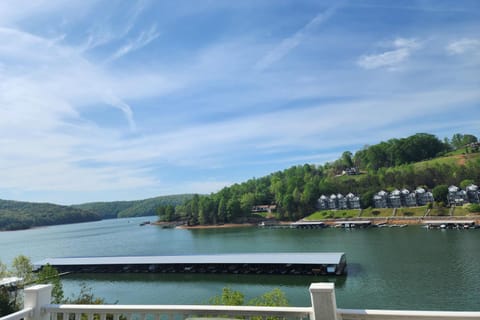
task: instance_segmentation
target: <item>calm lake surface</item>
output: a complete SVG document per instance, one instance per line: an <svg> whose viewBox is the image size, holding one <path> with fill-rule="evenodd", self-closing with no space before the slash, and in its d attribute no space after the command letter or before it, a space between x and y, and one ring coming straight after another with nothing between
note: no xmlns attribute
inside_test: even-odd
<svg viewBox="0 0 480 320"><path fill-rule="evenodd" d="M109 275L89 274L68 276L62 279L67 296L77 292L80 284L84 283L93 288L95 294L112 303L117 301L122 304L186 304L207 303L210 297L220 294L222 288L227 286L245 293L247 300L277 287L283 289L292 306L310 306L308 288L311 282L335 281L338 306L342 308L373 308L435 310L480 310L480 230L426 230L414 225L404 228L387 228L356 230L324 229L314 230L245 228L192 230L164 229L154 226L139 226L139 222L153 218L144 218L108 220L97 222L48 227L24 231L0 232L0 258L2 262L10 264L14 257L20 254L30 256L33 262L49 257L137 255L161 255L258 252L346 252L348 264L348 275L344 277L327 277L244 275L118 274Z"/></svg>

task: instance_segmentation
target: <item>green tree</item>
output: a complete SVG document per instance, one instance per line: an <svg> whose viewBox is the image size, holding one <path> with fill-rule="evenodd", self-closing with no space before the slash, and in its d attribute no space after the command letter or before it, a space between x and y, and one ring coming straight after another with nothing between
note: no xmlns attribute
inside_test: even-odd
<svg viewBox="0 0 480 320"><path fill-rule="evenodd" d="M342 153L341 160L344 166L347 168L353 167L352 153L350 151L346 151Z"/></svg>
<svg viewBox="0 0 480 320"><path fill-rule="evenodd" d="M3 278L8 276L7 266L3 263L0 260L0 278Z"/></svg>
<svg viewBox="0 0 480 320"><path fill-rule="evenodd" d="M219 222L223 223L226 222L227 212L227 208L225 198L221 197L218 206L218 211L217 209L218 214L217 214L219 221Z"/></svg>
<svg viewBox="0 0 480 320"><path fill-rule="evenodd" d="M460 182L460 188L465 190L469 185L474 184L475 181L471 179L466 179Z"/></svg>
<svg viewBox="0 0 480 320"><path fill-rule="evenodd" d="M216 296L210 299L210 303L214 305L224 305L239 306L244 304L244 294L239 291L232 290L232 289L228 287L224 287L222 290L222 294L218 296Z"/></svg>
<svg viewBox="0 0 480 320"><path fill-rule="evenodd" d="M271 291L263 294L260 296L253 299L248 302L248 305L263 306L288 306L289 304L288 300L286 297L285 293L278 288L276 288Z"/></svg>
<svg viewBox="0 0 480 320"><path fill-rule="evenodd" d="M33 280L33 266L29 258L23 255L18 255L20 256L15 257L12 263L12 273L16 276L22 278L24 283L28 284L29 283Z"/></svg>
<svg viewBox="0 0 480 320"><path fill-rule="evenodd" d="M252 208L255 204L256 199L255 198L255 194L250 192L246 192L248 193L243 194L240 199L240 203L241 209L244 214L248 214L250 213Z"/></svg>
<svg viewBox="0 0 480 320"><path fill-rule="evenodd" d="M444 184L442 184L433 188L432 193L435 200L435 201L440 202L446 203L447 201L448 190L448 186Z"/></svg>
<svg viewBox="0 0 480 320"><path fill-rule="evenodd" d="M173 205L169 204L170 205L165 206L165 220L168 221L174 221L176 217L175 216L175 207Z"/></svg>
<svg viewBox="0 0 480 320"><path fill-rule="evenodd" d="M64 298L63 286L62 285L58 271L53 267L48 264L41 268L37 275L36 283L41 284L52 284L52 303L62 303Z"/></svg>

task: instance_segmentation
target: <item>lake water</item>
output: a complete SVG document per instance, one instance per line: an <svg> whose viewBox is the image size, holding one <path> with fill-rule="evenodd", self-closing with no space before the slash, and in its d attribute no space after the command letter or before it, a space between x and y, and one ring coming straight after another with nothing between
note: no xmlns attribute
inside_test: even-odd
<svg viewBox="0 0 480 320"><path fill-rule="evenodd" d="M63 278L64 288L68 296L77 291L82 282L93 288L95 294L111 302L126 304L185 304L208 303L209 297L220 294L223 286L244 292L247 300L277 287L285 292L292 306L308 306L310 302L308 288L311 282L335 282L338 307L345 308L444 310L480 310L480 230L427 230L414 225L404 228L382 228L353 230L333 229L321 229L311 230L244 228L191 230L164 229L154 226L139 226L139 222L153 218L143 218L108 220L96 222L58 226L11 232L0 232L0 261L10 264L14 257L21 254L31 257L32 261L38 261L48 257L138 255L161 255L258 252L346 252L348 264L348 275L343 277L328 277L247 275L123 274L104 275L100 274L71 275Z"/></svg>

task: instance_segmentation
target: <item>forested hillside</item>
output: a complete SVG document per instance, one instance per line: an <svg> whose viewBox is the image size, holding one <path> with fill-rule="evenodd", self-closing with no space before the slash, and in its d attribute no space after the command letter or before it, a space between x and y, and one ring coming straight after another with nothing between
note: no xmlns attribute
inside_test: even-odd
<svg viewBox="0 0 480 320"><path fill-rule="evenodd" d="M97 202L81 204L71 206L73 207L94 212L100 215L104 219L126 217L147 216L156 215L156 209L160 206L172 205L175 206L182 204L194 196L190 194L181 194L177 195L161 196L142 200L128 201Z"/></svg>
<svg viewBox="0 0 480 320"><path fill-rule="evenodd" d="M382 189L406 188L411 189L421 186L431 189L442 184L459 184L466 179L480 182L480 159L477 147L465 146L478 140L474 135L455 134L451 139L441 140L430 134L421 133L406 138L389 140L375 145L365 147L354 154L346 150L337 161L320 165L307 164L296 166L256 179L251 179L243 183L224 188L217 193L207 196L195 196L184 204L175 208L159 208L159 215L162 220L186 219L190 224L204 224L242 221L246 219L254 205L273 204L277 206L277 217L281 219L299 219L314 212L317 199L322 194L340 193L345 194L352 192L360 196L363 208L371 206L373 194ZM361 175L346 175L341 172L354 166Z"/></svg>
<svg viewBox="0 0 480 320"><path fill-rule="evenodd" d="M0 230L10 230L27 229L32 227L62 224L101 220L100 216L95 213L67 206L58 205L47 203L35 203L5 200L0 200Z"/></svg>

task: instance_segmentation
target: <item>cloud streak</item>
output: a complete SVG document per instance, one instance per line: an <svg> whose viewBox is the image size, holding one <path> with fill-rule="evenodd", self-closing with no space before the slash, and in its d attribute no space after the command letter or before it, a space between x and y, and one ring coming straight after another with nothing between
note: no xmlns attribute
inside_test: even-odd
<svg viewBox="0 0 480 320"><path fill-rule="evenodd" d="M469 38L465 38L463 39L457 40L452 42L447 45L446 50L449 54L454 55L458 55L473 51L474 52L478 53L480 50L480 40L476 39Z"/></svg>
<svg viewBox="0 0 480 320"><path fill-rule="evenodd" d="M361 56L357 61L357 64L361 67L365 69L371 69L386 68L390 70L393 70L408 59L412 53L414 51L420 47L420 45L418 41L414 39L396 38L391 45L395 48L392 50L385 51L381 53Z"/></svg>
<svg viewBox="0 0 480 320"><path fill-rule="evenodd" d="M108 60L108 62L118 59L132 52L140 49L146 46L160 36L160 34L157 30L156 26L154 24L150 29L141 32L138 37L130 41L115 52Z"/></svg>
<svg viewBox="0 0 480 320"><path fill-rule="evenodd" d="M293 50L302 43L311 32L319 26L329 20L334 14L338 9L338 5L329 7L327 10L318 14L292 36L287 37L282 40L280 44L271 50L256 63L255 69L260 71L264 70L268 68L272 65L279 61Z"/></svg>

